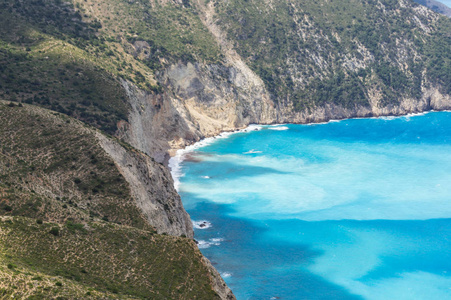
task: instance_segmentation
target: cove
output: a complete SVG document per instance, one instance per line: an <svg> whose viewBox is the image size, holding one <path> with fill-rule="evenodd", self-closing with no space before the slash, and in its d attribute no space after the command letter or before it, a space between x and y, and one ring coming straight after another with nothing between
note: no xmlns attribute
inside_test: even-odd
<svg viewBox="0 0 451 300"><path fill-rule="evenodd" d="M184 206L193 220L195 236L204 255L210 259L239 299L451 299L451 112L432 112L413 116L342 120L323 124L263 126L255 126L244 132L230 134L223 138L210 139L183 152L170 162Z"/></svg>

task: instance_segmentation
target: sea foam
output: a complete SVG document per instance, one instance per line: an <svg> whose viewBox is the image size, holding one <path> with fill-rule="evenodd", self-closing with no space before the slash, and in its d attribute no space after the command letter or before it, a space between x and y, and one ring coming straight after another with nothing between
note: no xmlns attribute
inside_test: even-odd
<svg viewBox="0 0 451 300"><path fill-rule="evenodd" d="M289 127L285 126L274 126L276 127L270 126L272 127L268 127L268 129L273 130L280 131L289 130Z"/></svg>
<svg viewBox="0 0 451 300"><path fill-rule="evenodd" d="M244 154L256 154L261 153L263 152L258 150L252 149L248 151L243 153Z"/></svg>
<svg viewBox="0 0 451 300"><path fill-rule="evenodd" d="M218 135L218 136L206 138L200 141L188 146L183 149L177 150L175 155L169 159L168 165L171 171L172 176L174 181L174 186L177 191L179 191L180 183L180 178L184 176L182 169L181 164L186 157L186 155L195 151L200 148L207 146L219 139L224 139L229 137L234 134L242 132L258 131L264 128L260 125L251 124L247 127L243 129L231 132L224 132Z"/></svg>
<svg viewBox="0 0 451 300"><path fill-rule="evenodd" d="M198 248L200 249L204 249L208 248L212 246L217 246L221 245L221 242L225 240L221 238L212 238L207 241L203 240L199 240L198 243Z"/></svg>
<svg viewBox="0 0 451 300"><path fill-rule="evenodd" d="M207 229L212 227L212 224L209 222L205 220L200 220L202 221L192 221L193 225L194 228L199 229Z"/></svg>
<svg viewBox="0 0 451 300"><path fill-rule="evenodd" d="M319 126L289 125L290 130L282 132L267 130L268 126L261 127L259 133L237 136L230 140L220 140L201 149L198 160L186 160L184 164L181 194L185 207L194 220L215 220L213 230L196 230L200 249L221 270L226 270L234 276L224 278L239 299L269 299L277 295L282 299L404 299L451 299L451 253L448 248L451 236L449 196L451 192L451 144L451 113L428 113L420 115L371 119L355 119L332 122ZM265 155L248 155L261 150ZM206 180L201 177L206 174L212 178Z"/></svg>

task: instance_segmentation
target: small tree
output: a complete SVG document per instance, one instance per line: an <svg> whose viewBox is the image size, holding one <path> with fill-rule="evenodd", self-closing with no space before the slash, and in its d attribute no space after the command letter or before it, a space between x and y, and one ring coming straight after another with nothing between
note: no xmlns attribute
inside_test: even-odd
<svg viewBox="0 0 451 300"><path fill-rule="evenodd" d="M50 234L54 235L55 236L59 236L60 229L58 228L60 227L54 227L50 230Z"/></svg>

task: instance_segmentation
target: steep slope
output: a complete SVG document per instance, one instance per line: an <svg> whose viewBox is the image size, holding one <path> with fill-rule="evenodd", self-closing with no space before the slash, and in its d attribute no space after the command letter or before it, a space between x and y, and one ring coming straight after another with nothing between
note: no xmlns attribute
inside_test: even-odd
<svg viewBox="0 0 451 300"><path fill-rule="evenodd" d="M255 1L238 1L218 2L215 8L218 23L229 39L233 39L237 51L249 65L266 83L270 92L281 105L292 103L295 111L303 111L331 104L347 108L354 108L359 106L380 107L399 104L404 98L419 100L427 89L438 89L442 93L447 95L450 91L449 81L440 76L451 71L447 64L450 55L441 52L442 43L446 42L449 48L449 38L446 33L449 29L450 22L424 8L407 1L331 1L325 2L299 1L281 1L270 3ZM435 69L435 62L428 57L438 55L445 62L440 71Z"/></svg>
<svg viewBox="0 0 451 300"><path fill-rule="evenodd" d="M28 105L0 102L0 156L0 260L2 264L0 268L0 292L3 296L55 298L59 296L74 298L88 296L99 298L210 299L219 298L216 292L232 295L223 282L218 282L219 276L201 254L192 238L192 225L175 191L168 171L146 155L67 116ZM181 236L176 238L165 233Z"/></svg>
<svg viewBox="0 0 451 300"><path fill-rule="evenodd" d="M10 140L1 161L4 180L16 187L2 186L15 205L5 204L5 214L15 214L28 218L38 218L57 224L92 222L113 222L119 226L129 226L140 230L192 237L191 224L173 187L169 172L165 166L171 152L205 137L246 126L251 123L314 122L340 118L387 115L451 108L451 20L408 0L322 1L298 0L265 1L247 0L150 0L20 0L16 1L0 0L0 98L46 107L61 114L45 114L53 127L49 130L24 115L20 118L29 130L22 130L22 143ZM209 267L219 294L225 298L229 292L213 268ZM69 119L70 126L59 121L64 113L102 131L101 133ZM82 133L80 140L65 139L75 132L59 133L60 128L76 128ZM74 161L68 145L84 151ZM12 123L18 110L7 116ZM16 168L12 174L8 171L13 162ZM119 139L104 136L104 131ZM17 134L11 126L8 134ZM41 148L41 138L48 147Z"/></svg>
<svg viewBox="0 0 451 300"><path fill-rule="evenodd" d="M167 160L167 150L181 147L200 138L253 123L322 121L326 119L403 113L449 107L450 77L450 20L408 0L329 1L323 2L302 0L266 1L131 1L119 0L109 1L91 0L87 1L23 0L13 3L3 0L0 4L2 8L2 64L0 80L4 97L42 105L71 115L120 137L161 162ZM55 17L54 10L64 17Z"/></svg>
<svg viewBox="0 0 451 300"><path fill-rule="evenodd" d="M126 145L126 148L114 140L88 128L80 122L61 114L45 112L31 106L21 107L11 107L2 103L2 156L1 165L2 183L10 188L11 193L7 195L14 204L11 212L21 215L40 218L54 222L66 222L70 216L72 221L79 222L83 219L103 219L116 223L143 229L155 228L159 233L169 233L173 235L183 235L192 238L192 226L188 216L181 207L180 198L174 190L171 177L167 170L147 156ZM62 206L67 209L55 209Z"/></svg>
<svg viewBox="0 0 451 300"><path fill-rule="evenodd" d="M440 110L450 108L451 41L449 36L450 20L440 16L422 6L406 1L330 1L326 2L296 1L263 2L255 1L233 1L222 2L198 0L195 4L199 11L201 20L215 38L224 56L221 65L204 62L178 62L156 73L156 77L166 92L162 95L154 95L125 84L129 100L135 108L130 111L130 126L124 123L119 135L148 153L157 153L156 147L179 148L203 137L245 126L250 123L315 122L341 118L405 114L433 109ZM167 145L155 143L162 136Z"/></svg>

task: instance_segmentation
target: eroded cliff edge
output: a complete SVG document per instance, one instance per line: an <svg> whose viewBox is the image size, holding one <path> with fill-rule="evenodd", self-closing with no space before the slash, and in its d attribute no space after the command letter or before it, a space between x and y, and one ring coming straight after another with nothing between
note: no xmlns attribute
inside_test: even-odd
<svg viewBox="0 0 451 300"><path fill-rule="evenodd" d="M398 103L384 105L376 87L370 91L368 96L370 101L369 105L356 105L350 108L334 104L328 104L299 112L294 110L290 101L275 101L256 74L248 69L242 70L231 63L227 65L186 64L178 63L159 73L159 79L166 89L161 95L147 92L126 81L122 81L122 85L127 94L127 98L130 106L129 121L120 123L119 136L163 165L167 163L169 157L174 151L207 137L215 136L224 131L231 131L245 127L250 124L297 123L323 122L328 120L358 117L372 117L392 115L402 115L432 110L444 110L451 109L451 97L440 92L439 88L431 87L431 83L423 82L421 90L421 96L417 98L407 97L400 99ZM168 223L167 232L178 235L181 228L190 228L187 216L182 206L174 206L174 211L154 211L153 216L163 213L165 220L175 217L182 222ZM217 293L224 299L233 299L233 295L213 266L208 262ZM161 166L160 172L166 177L170 175L167 167Z"/></svg>
<svg viewBox="0 0 451 300"><path fill-rule="evenodd" d="M38 1L24 0L15 2L0 1L2 19L0 51L0 95L6 100L17 101L40 106L72 116L105 132L116 135L143 152L119 143L130 151L123 151L111 141L99 140L133 190L129 207L146 213L141 222L151 224L161 233L192 236L191 223L174 189L166 164L171 152L206 137L252 124L316 122L342 118L402 114L433 109L449 109L451 86L451 21L407 0L323 1L285 0L276 1L243 0L176 0L152 1L54 0ZM124 208L103 200L96 203L106 209ZM77 193L85 205L88 199Z"/></svg>
<svg viewBox="0 0 451 300"><path fill-rule="evenodd" d="M256 86L248 81L234 66L205 65L188 63L174 65L160 75L168 91L158 95L141 90L131 83L124 81L122 83L127 93L130 106L129 123L121 122L119 135L133 146L149 155L159 162L165 163L173 152L207 137L215 136L224 131L233 131L253 124L296 123L300 124L358 117L372 117L409 114L433 110L451 110L451 96L440 92L438 88L423 88L421 98L404 97L397 104L382 105L377 90L373 90L369 96L370 104L365 106L359 105L350 108L334 104L329 104L298 112L294 110L291 103L286 101L273 101L264 86Z"/></svg>
<svg viewBox="0 0 451 300"><path fill-rule="evenodd" d="M164 163L174 151L206 137L214 136L223 131L232 131L250 124L293 123L306 123L358 117L373 117L389 115L401 115L432 110L445 110L451 108L451 99L445 84L433 76L433 69L424 65L429 56L427 46L420 46L415 37L389 33L388 42L382 41L376 47L352 31L350 45L345 41L350 33L340 32L339 28L331 28L329 33L317 28L322 28L318 18L306 7L299 6L297 2L283 1L277 5L269 3L263 4L253 1L247 4L247 13L235 11L235 4L198 0L193 3L203 24L209 31L224 57L222 61L214 64L203 62L175 63L156 73L156 78L164 92L159 94L144 91L128 81L121 81L130 107L128 122L120 123L118 135L137 148ZM234 18L239 18L239 31L244 34L252 19L254 29L261 26L251 13L250 9L256 9L261 18L267 17L270 25L272 17L280 18L287 17L295 30L287 29L281 33L297 41L293 51L284 52L286 63L280 60L265 49L274 46L263 37L256 45L249 36L236 36L231 29L235 27ZM407 13L406 20L424 41L434 41L434 35L444 18L422 6L416 6L409 2L400 0L395 7L389 7L379 1L374 5L364 4L375 15L386 18L398 18L403 10ZM242 49L253 45L255 53L246 57L239 53L249 54ZM269 65L272 75L263 72L258 64ZM273 85L277 82L286 89L281 93ZM393 77L402 77L403 82L396 91L397 81ZM316 87L313 83L317 79L325 83ZM348 92L355 86L359 89L358 93ZM307 94L298 94L298 90L305 90ZM356 26L353 20L348 27ZM273 59L267 62L263 56ZM338 91L330 91L339 85ZM234 17L225 14L228 10ZM266 75L264 79L258 73Z"/></svg>
<svg viewBox="0 0 451 300"><path fill-rule="evenodd" d="M136 205L143 213L147 219L148 223L156 229L159 234L165 233L176 236L185 236L189 238L193 238L193 228L189 216L183 208L180 197L175 190L172 178L167 168L155 161L145 154L134 151L128 151L118 143L112 140L107 138L101 133L97 133L97 137L102 147L111 157L115 162L117 167L128 183Z"/></svg>
<svg viewBox="0 0 451 300"><path fill-rule="evenodd" d="M176 63L157 73L157 79L163 87L164 92L159 94L142 90L124 79L121 83L126 92L129 108L128 122L120 122L118 136L166 166L169 158L175 151L204 138L214 136L224 131L231 131L245 127L250 124L301 123L322 122L334 119L341 119L357 117L373 117L391 115L402 115L432 110L445 110L451 108L451 97L441 92L440 86L436 86L425 77L420 84L421 93L415 97L404 94L394 102L386 102L378 84L370 85L366 95L368 102L364 104L342 105L331 102L301 110L294 108L295 103L288 98L276 98L268 89L265 83L244 61L227 40L226 36L214 22L214 12L211 7L205 7L200 3L203 13L202 20L216 39L226 57L223 64L190 63ZM205 260L211 272L216 291L224 299L233 299L233 295L213 266ZM354 64L368 67L369 54ZM183 222L172 225L180 226ZM177 233L178 229L171 231Z"/></svg>

